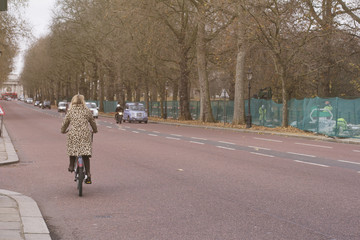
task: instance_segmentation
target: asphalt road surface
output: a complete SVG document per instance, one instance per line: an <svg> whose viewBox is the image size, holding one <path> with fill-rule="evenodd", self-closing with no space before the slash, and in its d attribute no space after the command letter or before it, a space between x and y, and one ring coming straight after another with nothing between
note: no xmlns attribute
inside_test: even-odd
<svg viewBox="0 0 360 240"><path fill-rule="evenodd" d="M93 156L91 163L93 184L84 186L82 198L78 196L73 174L67 173L68 159L66 152L66 136L59 133L64 114L54 110L45 110L17 101L8 102L2 101L1 105L5 112L5 124L21 163L0 167L0 188L22 193L33 198L38 204L54 240L67 239L181 240L253 240L283 240L360 240L360 159L360 146L356 145L325 142L304 139L189 127L183 127L151 123L124 123L116 126L114 119L100 117L97 121L99 132L94 135Z"/></svg>

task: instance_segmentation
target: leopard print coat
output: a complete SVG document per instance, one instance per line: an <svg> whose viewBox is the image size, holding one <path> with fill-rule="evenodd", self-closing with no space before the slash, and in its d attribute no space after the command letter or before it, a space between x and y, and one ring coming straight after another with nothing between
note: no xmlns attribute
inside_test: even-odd
<svg viewBox="0 0 360 240"><path fill-rule="evenodd" d="M67 152L69 156L87 155L90 156L92 155L92 135L89 126L89 122L93 132L96 133L97 131L97 126L95 121L90 110L86 106L82 105L73 105L66 115L61 128L61 133L66 133L67 128L70 127L67 137Z"/></svg>

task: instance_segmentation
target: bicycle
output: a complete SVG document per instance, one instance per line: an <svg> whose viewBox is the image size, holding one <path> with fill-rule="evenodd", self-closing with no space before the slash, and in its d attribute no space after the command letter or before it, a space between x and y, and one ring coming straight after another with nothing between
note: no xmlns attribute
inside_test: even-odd
<svg viewBox="0 0 360 240"><path fill-rule="evenodd" d="M75 174L75 180L77 183L77 187L80 198L82 196L83 184L87 178L85 166L83 158L80 154L76 158L76 165L74 170ZM93 133L92 131L91 141L93 142Z"/></svg>
<svg viewBox="0 0 360 240"><path fill-rule="evenodd" d="M82 191L83 187L82 185L85 179L86 173L84 164L82 156L78 156L76 159L75 177L75 181L77 182L77 187L79 195L80 196L82 196Z"/></svg>

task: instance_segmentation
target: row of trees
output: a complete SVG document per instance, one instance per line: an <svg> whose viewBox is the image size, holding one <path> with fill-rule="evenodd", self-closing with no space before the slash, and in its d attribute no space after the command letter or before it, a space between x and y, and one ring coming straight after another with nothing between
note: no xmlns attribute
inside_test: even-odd
<svg viewBox="0 0 360 240"><path fill-rule="evenodd" d="M223 89L227 89L235 103L233 124L243 124L245 120L244 105L247 89L246 73L250 67L254 75L252 85L253 92L265 87L271 87L274 101L283 102L283 125L287 127L287 102L290 98L348 96L359 96L360 84L359 73L360 59L359 18L360 6L358 1L326 0L127 0L62 0L57 2L50 34L34 43L27 53L21 79L27 94L53 100L67 98L78 92L84 94L87 99L105 100L138 101L142 98L146 101L164 101L169 91L173 100L180 100L180 119L191 119L189 108L191 93L198 91L200 98L200 120L207 122L214 121L209 100Z"/></svg>
<svg viewBox="0 0 360 240"><path fill-rule="evenodd" d="M8 6L9 11L0 11L0 84L6 81L9 75L14 69L14 60L19 51L19 47L18 47L20 39L30 39L30 32L28 26L25 21L21 17L21 9L23 9L27 2L26 0L22 1L10 0L8 2L9 8Z"/></svg>

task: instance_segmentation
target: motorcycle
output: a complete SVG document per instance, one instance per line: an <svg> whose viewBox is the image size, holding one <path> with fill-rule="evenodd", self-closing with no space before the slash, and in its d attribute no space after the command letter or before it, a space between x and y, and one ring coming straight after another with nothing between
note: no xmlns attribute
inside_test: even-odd
<svg viewBox="0 0 360 240"><path fill-rule="evenodd" d="M116 123L120 123L121 125L123 118L123 112L117 112L115 115L115 117Z"/></svg>

